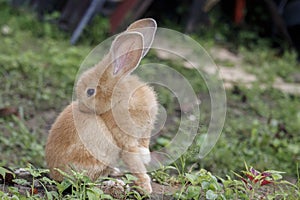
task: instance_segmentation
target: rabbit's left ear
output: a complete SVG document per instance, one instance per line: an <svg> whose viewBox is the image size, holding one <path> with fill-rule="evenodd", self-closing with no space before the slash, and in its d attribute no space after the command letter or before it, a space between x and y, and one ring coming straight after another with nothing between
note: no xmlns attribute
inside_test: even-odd
<svg viewBox="0 0 300 200"><path fill-rule="evenodd" d="M144 47L143 56L145 56L148 52L152 45L157 28L157 24L155 20L151 18L147 18L143 19L136 21L129 26L126 31L134 31L138 32L142 34L144 38Z"/></svg>
<svg viewBox="0 0 300 200"><path fill-rule="evenodd" d="M139 64L141 60L144 47L144 43L143 36L141 33L137 32L125 32L116 37L117 38L113 41L110 52L112 57L113 75L118 75L118 76L131 73Z"/></svg>

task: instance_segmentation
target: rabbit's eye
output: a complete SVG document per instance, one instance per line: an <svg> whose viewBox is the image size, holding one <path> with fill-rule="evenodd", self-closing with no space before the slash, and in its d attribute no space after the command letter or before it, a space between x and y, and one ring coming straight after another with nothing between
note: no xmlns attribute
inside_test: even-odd
<svg viewBox="0 0 300 200"><path fill-rule="evenodd" d="M86 92L88 97L90 97L95 94L95 89L90 88L90 90L89 88Z"/></svg>

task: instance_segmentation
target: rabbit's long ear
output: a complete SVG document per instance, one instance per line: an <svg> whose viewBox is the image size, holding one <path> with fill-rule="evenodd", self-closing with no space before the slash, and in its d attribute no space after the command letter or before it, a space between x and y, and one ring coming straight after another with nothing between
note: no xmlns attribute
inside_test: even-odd
<svg viewBox="0 0 300 200"><path fill-rule="evenodd" d="M143 36L141 33L137 32L125 32L116 37L117 38L113 41L110 52L112 56L113 61L112 59L113 73L114 75L118 75L128 74L130 73L137 67L141 60L144 46Z"/></svg>
<svg viewBox="0 0 300 200"><path fill-rule="evenodd" d="M144 39L144 47L143 56L145 56L148 52L151 47L157 28L157 24L155 20L151 18L146 18L144 19L143 19L136 21L130 25L127 29L127 31L135 31L139 32L143 35Z"/></svg>

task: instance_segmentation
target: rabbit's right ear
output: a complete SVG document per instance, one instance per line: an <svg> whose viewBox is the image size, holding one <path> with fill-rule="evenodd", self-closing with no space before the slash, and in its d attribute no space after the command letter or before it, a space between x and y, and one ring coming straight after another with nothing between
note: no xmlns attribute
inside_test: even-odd
<svg viewBox="0 0 300 200"><path fill-rule="evenodd" d="M126 31L134 31L138 32L142 34L144 38L144 47L143 56L145 56L148 52L152 45L157 28L157 24L155 20L151 18L146 18L134 22L128 27Z"/></svg>
<svg viewBox="0 0 300 200"><path fill-rule="evenodd" d="M113 75L122 75L131 73L139 64L141 60L144 46L144 41L143 36L141 33L137 32L125 32L116 37L117 38L113 41L110 52L113 60L112 59L113 71Z"/></svg>

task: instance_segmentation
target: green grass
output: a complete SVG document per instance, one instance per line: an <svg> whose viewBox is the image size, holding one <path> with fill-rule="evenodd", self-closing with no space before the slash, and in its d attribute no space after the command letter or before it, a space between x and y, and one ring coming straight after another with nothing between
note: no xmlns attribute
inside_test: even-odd
<svg viewBox="0 0 300 200"><path fill-rule="evenodd" d="M0 148L2 153L0 157L2 163L14 166L19 166L29 162L33 163L40 167L44 166L43 147L47 133L45 128L50 126L57 112L71 101L74 81L77 70L85 55L87 55L91 48L86 45L81 45L74 47L69 45L66 34L57 30L56 26L48 23L39 23L34 16L30 14L25 10L13 10L8 7L2 1L1 6L1 15L0 24L2 31L0 53L0 83L1 87L0 104L0 108L12 107L19 111L19 119L8 117L1 119L0 127L2 144ZM17 152L21 151L21 156L9 156L16 151ZM3 33L3 27L8 27L10 30L8 34ZM32 147L28 147L28 144L22 144L23 141L33 142ZM22 152L23 148L32 149L27 151ZM35 156L38 151L39 156Z"/></svg>
<svg viewBox="0 0 300 200"><path fill-rule="evenodd" d="M159 183L178 187L173 196L180 199L256 199L259 195L271 199L276 196L281 199L295 199L300 198L299 190L300 184L299 174L300 152L300 96L288 94L269 87L276 77L280 77L287 81L292 82L292 75L300 72L300 65L296 62L294 53L287 51L282 55L278 55L276 51L270 48L267 42L260 42L248 48L241 44L237 49L243 58L242 67L247 71L257 75L258 80L251 89L238 85L234 88L227 90L227 115L225 125L220 139L210 154L200 161L196 156L199 146L197 142L202 136L197 137L194 145L177 161L170 166L165 166L150 175ZM8 7L4 1L0 1L0 25L1 31L0 44L0 108L15 108L20 116L1 116L0 121L0 166L8 166L12 168L19 168L26 167L30 163L37 168L31 166L26 168L44 185L52 184L58 191L44 189L44 193L49 199L63 198L67 199L74 198L82 199L91 194L98 198L106 194L97 186L101 183L93 183L82 174L75 173L71 176L66 175L66 181L60 184L41 175L45 166L43 149L45 144L48 129L59 112L71 101L74 81L78 69L84 58L95 45L106 38L107 22L99 17L95 22L101 27L91 26L85 31L83 36L76 46L69 46L69 34L59 31L56 26L47 22L43 23L37 21L34 15L30 14L25 10L15 10ZM171 118L163 136L154 139L152 149L157 149L167 144L178 125L178 115L175 111L178 105L166 90L160 88L159 99ZM155 60L172 66L189 78L195 90L199 91L203 98L202 108L200 133L204 133L207 128L206 123L210 118L210 102L203 81L193 76L194 72L181 67L179 63L171 61ZM278 179L278 173L274 172L274 184L266 186L260 186L246 179L255 189L251 191L240 176L244 177L251 168L245 168L245 162L259 171L275 170L286 172ZM10 195L17 199L37 199L42 198L29 193L22 194L10 185L9 191L0 191L0 196L8 200ZM207 35L203 38L192 36L208 49L215 45L214 35ZM145 199L134 190L125 195L137 199ZM72 185L72 194L64 195L63 191L67 185ZM2 32L4 27L9 27L9 33ZM151 54L146 59L152 60L155 56ZM258 88L262 84L266 85L265 89ZM133 181L127 176L129 184ZM289 179L293 185L284 181ZM56 16L50 14L49 19Z"/></svg>

